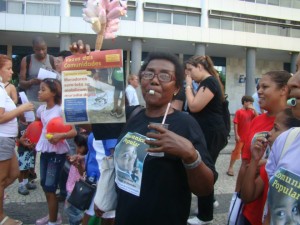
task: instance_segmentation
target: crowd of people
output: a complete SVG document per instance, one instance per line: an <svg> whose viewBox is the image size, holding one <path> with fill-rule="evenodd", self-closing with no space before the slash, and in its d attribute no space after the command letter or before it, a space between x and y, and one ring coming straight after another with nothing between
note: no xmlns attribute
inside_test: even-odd
<svg viewBox="0 0 300 225"><path fill-rule="evenodd" d="M72 44L69 51L60 52L56 58L47 53L47 44L41 36L33 39L33 49L34 53L22 58L19 85L26 92L29 102L23 104L19 102L16 88L10 83L12 76L12 59L5 55L0 56L0 225L21 225L22 221L16 220L5 214L3 207L5 189L18 178L19 182L18 194L27 195L36 188L36 183L29 180L29 175L35 168L35 160L40 160L39 179L47 201L48 214L36 220L37 225L54 225L62 223L62 216L58 206L60 201L65 201L64 208L70 225L87 225L95 213L93 200L87 210L78 209L68 201L77 180L86 178L92 183L96 185L101 175L100 170L102 159L115 153L117 204L116 209L111 212L103 212L100 208L96 214L102 216L101 224L106 225L188 224L193 225L212 224L214 208L218 203L214 196L214 185L218 178L215 165L220 152L228 143L222 107L225 98L224 87L211 59L209 56L193 56L182 64L176 56L168 53L156 52L150 53L143 63L138 74L128 76L126 90L124 83L125 79L122 68L116 68L112 74L112 83L115 87L114 102L110 110L110 115L117 118L124 116L126 111L127 124L97 124L81 126L72 126L67 132L57 133L47 136L46 128L49 121L54 118L63 116L62 106L61 65L65 57L78 53L90 54L90 47L79 41ZM237 178L235 190L240 195L244 205L241 217L244 225L277 224L280 219L295 224L300 224L295 218L299 213L298 199L293 199L293 207L285 209L283 205L280 214L292 209L279 219L276 199L273 192L268 197L269 183L284 169L300 175L299 169L296 162L298 154L297 149L299 138L292 140L289 146L284 145L300 124L300 105L297 101L300 97L300 71L293 75L285 71L271 71L262 75L257 87L259 113L253 105L254 99L250 96L243 96L241 100L242 108L235 112L233 123L236 144L231 156L227 176L235 176L233 168L235 161L242 157L242 162ZM32 143L26 135L26 130L30 123L24 118L24 112L34 111L36 120L41 122L43 127L41 135L37 143ZM145 137L145 149L133 147L122 147L121 141L133 132ZM38 79L37 75L40 68L56 70L57 78ZM189 218L192 193L197 196L198 213L195 217ZM136 89L139 85L145 105L135 113L139 101ZM127 177L135 184L134 192L129 191ZM293 97L296 104L289 106L286 101ZM293 196L289 194L286 201L290 203ZM144 152L143 158L139 150Z"/></svg>

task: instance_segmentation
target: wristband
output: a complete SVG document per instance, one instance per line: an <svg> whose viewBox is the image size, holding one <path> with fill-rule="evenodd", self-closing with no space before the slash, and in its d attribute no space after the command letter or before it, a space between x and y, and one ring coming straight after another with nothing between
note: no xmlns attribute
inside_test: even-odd
<svg viewBox="0 0 300 225"><path fill-rule="evenodd" d="M197 159L193 162L188 164L183 162L182 160L182 162L185 168L188 169L193 169L197 167L201 164L202 160L202 159L198 151L196 150L197 155Z"/></svg>
<svg viewBox="0 0 300 225"><path fill-rule="evenodd" d="M187 89L191 89L193 88L189 85L188 85L184 88Z"/></svg>

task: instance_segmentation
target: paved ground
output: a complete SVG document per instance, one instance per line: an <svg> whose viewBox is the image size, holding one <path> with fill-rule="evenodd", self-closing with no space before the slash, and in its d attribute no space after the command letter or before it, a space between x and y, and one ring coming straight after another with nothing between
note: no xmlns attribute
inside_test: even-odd
<svg viewBox="0 0 300 225"><path fill-rule="evenodd" d="M8 198L5 201L4 208L5 212L10 216L14 218L22 220L24 224L34 224L36 219L41 217L47 214L47 209L45 197L39 184L37 190L31 191L29 196L25 196L20 195L17 191L18 185L17 181L8 188L4 191L8 194ZM218 159L216 167L219 174L219 178L215 186L215 190L216 198L220 204L216 210L215 208L213 225L222 225L226 224L226 220L229 204L235 185L236 176L230 178L226 173L230 158L230 153L234 146L234 140L232 137L227 146L221 153ZM61 202L60 206L60 210L63 216L63 222L67 225L67 220L63 212L63 205ZM235 174L240 167L240 161L238 161L235 166Z"/></svg>

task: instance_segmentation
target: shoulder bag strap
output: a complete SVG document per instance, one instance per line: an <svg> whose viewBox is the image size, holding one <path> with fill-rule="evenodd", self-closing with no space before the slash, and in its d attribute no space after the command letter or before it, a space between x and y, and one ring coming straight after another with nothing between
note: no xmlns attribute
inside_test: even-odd
<svg viewBox="0 0 300 225"><path fill-rule="evenodd" d="M283 157L289 147L293 142L300 132L300 128L299 127L295 127L295 128L291 130L287 137L282 151L280 156L280 160Z"/></svg>

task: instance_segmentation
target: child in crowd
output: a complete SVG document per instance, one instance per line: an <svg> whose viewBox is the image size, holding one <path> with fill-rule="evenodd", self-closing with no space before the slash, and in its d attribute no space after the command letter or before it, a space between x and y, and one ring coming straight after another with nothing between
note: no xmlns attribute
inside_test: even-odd
<svg viewBox="0 0 300 225"><path fill-rule="evenodd" d="M68 157L68 161L72 164L71 165L66 186L67 190L67 199L71 194L74 188L75 184L79 179L83 177L83 174L85 170L84 156L87 154L88 147L87 149L87 138L85 135L79 134L75 136L74 140L76 147L76 154ZM70 225L80 225L83 217L83 211L75 207L66 200L65 203L65 210L68 216L69 222Z"/></svg>
<svg viewBox="0 0 300 225"><path fill-rule="evenodd" d="M90 132L88 139L88 153L86 157L86 175L90 182L91 181L97 183L100 177L100 171L101 163L102 159L106 156L110 156L117 142L117 139L97 140L94 138L94 134ZM94 208L94 199L93 199L89 209L85 211L82 223L82 225L87 225L89 221L90 218L95 215ZM107 214L102 217L101 222L102 225L109 225L113 224L114 220L114 212L110 213L112 214Z"/></svg>
<svg viewBox="0 0 300 225"><path fill-rule="evenodd" d="M267 139L262 137L257 138L251 146L251 160L249 165L246 171L241 190L241 197L244 203L248 203L253 201L259 197L259 196L263 195L260 207L256 208L260 211L260 215L263 215L263 211L265 204L267 196L269 186L269 182L267 174L265 169L265 165L261 166L259 170L259 176L257 176L257 169L262 158L264 154L268 144L272 146L276 138L283 132L287 130L292 127L300 126L300 121L294 117L290 108L288 108L283 111L277 114L275 119L274 126L269 133L269 137Z"/></svg>
<svg viewBox="0 0 300 225"><path fill-rule="evenodd" d="M73 138L76 134L76 131L74 127L69 131L65 133L53 133L51 138L47 139L46 136L46 128L49 121L56 117L62 117L61 100L62 87L60 82L56 79L46 78L41 82L38 97L39 101L47 103L45 105L41 105L37 110L36 117L42 121L43 127L41 136L36 146L36 151L41 152L40 161L40 171L41 185L45 194L48 206L49 215L37 220L35 225L42 225L46 224L51 225L61 224L61 218L58 218L58 201L56 196L56 192L61 171L66 159L66 154L69 150L69 146L65 139Z"/></svg>
<svg viewBox="0 0 300 225"><path fill-rule="evenodd" d="M18 160L19 164L20 174L18 178L19 182L18 193L22 195L28 195L29 191L27 190L32 190L36 189L36 185L32 182L28 182L29 172L30 169L34 169L34 163L35 157L34 159L35 144L31 143L26 137L26 130L29 124L25 119L24 115L19 116L19 131L18 138L19 136L18 147Z"/></svg>
<svg viewBox="0 0 300 225"><path fill-rule="evenodd" d="M237 110L233 121L234 123L234 128L235 138L236 144L234 149L231 154L231 158L228 170L227 171L227 175L230 176L234 176L233 167L236 160L240 159L241 153L241 151L244 145L246 139L246 135L248 134L250 127L251 122L253 118L257 115L257 113L254 108L253 104L254 100L251 96L243 96L241 100L243 106L242 108Z"/></svg>

